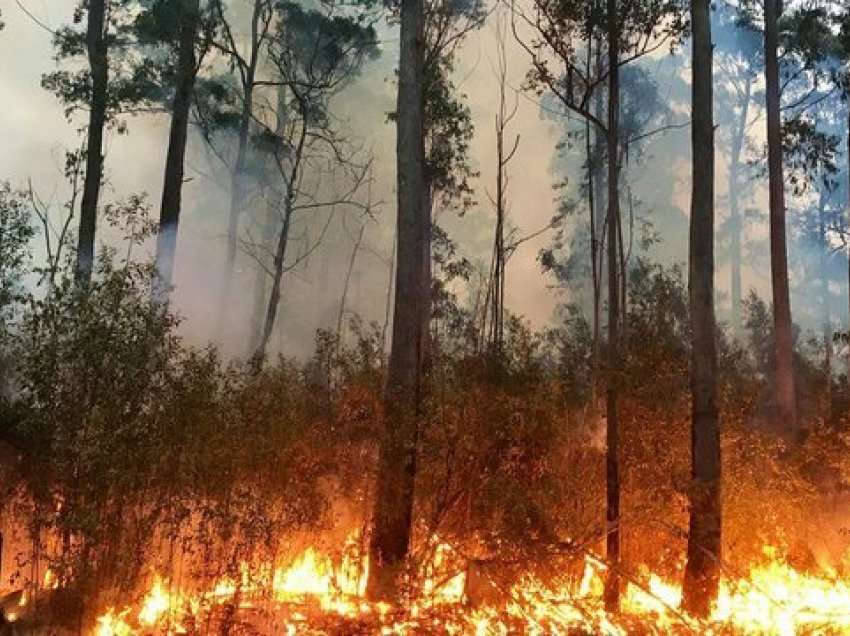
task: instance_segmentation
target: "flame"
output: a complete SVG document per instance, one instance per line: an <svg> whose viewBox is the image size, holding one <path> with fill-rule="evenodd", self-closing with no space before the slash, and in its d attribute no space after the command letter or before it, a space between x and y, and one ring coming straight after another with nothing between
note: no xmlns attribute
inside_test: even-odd
<svg viewBox="0 0 850 636"><path fill-rule="evenodd" d="M724 578L709 621L701 622L681 611L681 586L645 568L625 587L620 615L608 615L602 603L606 565L588 554L580 576L546 583L529 574L510 587L504 605L471 609L464 605L466 574L447 569L453 555L450 546L437 544L422 581L421 594L400 612L385 604L372 604L365 599L366 561L349 552L338 562L311 546L288 564L252 573L244 564L240 584L222 578L207 593L194 596L180 590L172 591L164 578L156 576L138 608L109 609L98 618L94 636L132 636L143 633L173 633L183 631L175 617L175 607L196 614L202 606L198 598L212 598L214 603L224 603L239 591L244 601L239 607L251 607L252 594L268 593L284 614L281 634L318 633L309 624L316 611L349 619L361 619L376 624L376 633L407 634L430 630L444 633L481 635L517 633L542 634L576 631L623 636L631 633L629 620L639 621L653 633L673 633L681 626L692 632L708 634L730 633L792 635L802 633L850 634L850 583L827 571L817 574L796 571L776 550L767 550L768 562L754 566L740 579Z"/></svg>
<svg viewBox="0 0 850 636"><path fill-rule="evenodd" d="M106 613L97 618L97 626L95 630L95 636L133 636L135 633L131 626L125 620L129 612L129 608L120 613L116 613L114 608L110 608Z"/></svg>

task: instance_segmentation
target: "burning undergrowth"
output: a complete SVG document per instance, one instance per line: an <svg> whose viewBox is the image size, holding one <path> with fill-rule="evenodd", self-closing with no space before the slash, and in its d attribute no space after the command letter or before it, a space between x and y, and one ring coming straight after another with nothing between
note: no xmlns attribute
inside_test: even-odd
<svg viewBox="0 0 850 636"><path fill-rule="evenodd" d="M725 558L722 593L707 624L679 611L689 466L687 357L680 317L661 322L652 318L662 310L650 296L632 304L622 406L623 559L619 567L624 586L621 612L605 612L602 603L605 471L599 431L604 428L587 382L588 332L572 328L537 335L513 320L501 359L475 354L457 334L438 333L418 451L414 547L402 599L390 606L365 599L366 551L381 417L380 402L384 366L380 330L355 324L356 345L344 346L335 335L320 332L314 358L304 365L281 360L261 370L222 363L215 351L189 349L175 336L175 319L147 299L145 272L103 270L85 298L63 284L24 318L14 359L16 394L2 404L4 431L1 591L4 616L22 630L120 635L151 633L613 633L850 631L850 570L843 557L847 547L846 449L840 420L829 420L822 405L831 386L815 365L806 365L806 404L814 415L807 440L792 444L756 427L765 381L756 359L732 343L722 342Z"/></svg>

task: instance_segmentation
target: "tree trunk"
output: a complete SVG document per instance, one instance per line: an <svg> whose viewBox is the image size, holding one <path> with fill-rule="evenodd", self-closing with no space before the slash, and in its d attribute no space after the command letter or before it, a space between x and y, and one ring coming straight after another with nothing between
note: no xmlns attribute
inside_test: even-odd
<svg viewBox="0 0 850 636"><path fill-rule="evenodd" d="M385 397L385 426L380 451L374 512L369 550L370 567L367 591L370 598L391 600L397 596L399 579L410 543L422 383L422 351L425 296L428 292L422 265L424 219L423 200L424 177L423 102L423 57L424 11L423 0L402 0L397 120L397 189L398 201L396 286L392 341Z"/></svg>
<svg viewBox="0 0 850 636"><path fill-rule="evenodd" d="M274 276L259 343L253 357L252 363L256 371L260 369L266 357L268 345L275 325L278 308L282 292L282 279L284 270L293 210L293 200L288 196L285 203L284 218L280 233L278 238L274 261Z"/></svg>
<svg viewBox="0 0 850 636"><path fill-rule="evenodd" d="M425 180L422 192L422 265L423 269L422 280L425 287L421 310L423 323L421 354L423 372L430 370L433 341L431 331L433 274L432 231L433 198L431 185Z"/></svg>
<svg viewBox="0 0 850 636"><path fill-rule="evenodd" d="M829 275L827 258L829 247L829 242L826 213L827 199L828 197L822 186L819 193L818 212L818 276L821 285L820 296L822 330L824 342L824 361L828 384L828 395L831 395L831 326L829 280Z"/></svg>
<svg viewBox="0 0 850 636"><path fill-rule="evenodd" d="M106 0L89 0L88 9L86 43L91 76L91 98L86 150L86 168L82 200L80 210L80 220L77 249L76 278L78 283L87 285L91 279L95 254L95 239L98 202L103 173L103 136L107 112L108 68L107 45L105 37L106 25Z"/></svg>
<svg viewBox="0 0 850 636"><path fill-rule="evenodd" d="M619 610L620 594L619 568L620 558L620 503L618 402L620 365L620 339L619 335L620 313L620 293L618 251L618 236L620 209L619 198L619 70L619 21L617 0L607 0L609 77L607 148L608 168L608 216L607 220L608 242L608 298L609 304L608 327L608 378L606 390L606 538L606 556L610 566L605 584L604 596L605 606L608 611L615 612Z"/></svg>
<svg viewBox="0 0 850 636"><path fill-rule="evenodd" d="M230 302L231 288L238 245L239 217L244 208L242 185L247 157L250 128L253 114L253 101L256 70L259 59L259 48L260 44L259 23L264 0L255 0L253 10L251 26L251 52L244 73L242 108L240 114L236 156L231 175L230 200L228 222L225 270L222 279L222 290L220 295L219 320L219 335L226 322L225 318Z"/></svg>
<svg viewBox="0 0 850 636"><path fill-rule="evenodd" d="M765 64L770 217L771 282L773 295L775 360L774 395L776 408L775 419L777 424L785 433L797 434L796 392L793 365L793 345L788 274L781 127L778 45L778 20L780 13L779 0L765 0Z"/></svg>
<svg viewBox="0 0 850 636"><path fill-rule="evenodd" d="M249 358L256 352L262 339L264 326L264 316L267 305L268 286L267 282L268 274L264 267L257 264L254 286L252 316L250 325L251 333L248 345L247 354ZM277 207L278 201L275 195L276 190L272 190L267 196L265 218L262 225L262 249L268 249L270 253L274 246L275 228L279 216Z"/></svg>
<svg viewBox="0 0 850 636"><path fill-rule="evenodd" d="M172 283L184 174L184 162L187 140L190 110L197 73L195 43L200 17L200 0L183 0L178 50L178 61L176 83L172 109L171 125L167 153L156 253L156 265L158 274L157 295L164 300L167 296Z"/></svg>
<svg viewBox="0 0 850 636"><path fill-rule="evenodd" d="M338 352L342 342L342 328L346 306L348 292L357 257L364 235L367 221L364 219L354 243L345 276L341 295L340 302L336 324L336 348Z"/></svg>
<svg viewBox="0 0 850 636"><path fill-rule="evenodd" d="M741 334L742 326L742 313L741 309L742 295L742 239L741 235L743 228L740 212L740 175L741 157L745 140L752 88L752 79L749 75L746 80L744 100L740 120L733 139L729 170L730 244L730 259L731 279L730 283L731 299L731 314L733 331L737 337Z"/></svg>
<svg viewBox="0 0 850 636"><path fill-rule="evenodd" d="M717 594L721 545L721 465L720 428L717 405L717 358L715 338L714 287L715 148L713 114L713 55L710 14L710 0L693 0L691 5L693 36L692 56L692 134L693 172L690 229L689 274L689 310L691 323L692 475L687 559L683 590L683 607L696 616L706 617Z"/></svg>

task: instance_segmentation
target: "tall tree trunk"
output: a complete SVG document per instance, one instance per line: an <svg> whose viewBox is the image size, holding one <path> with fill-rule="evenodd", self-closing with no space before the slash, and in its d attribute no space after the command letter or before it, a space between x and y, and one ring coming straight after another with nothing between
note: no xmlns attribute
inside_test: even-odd
<svg viewBox="0 0 850 636"><path fill-rule="evenodd" d="M765 63L770 219L771 278L773 297L775 362L774 391L776 410L775 416L777 424L785 431L793 434L797 433L797 416L795 382L793 366L793 346L788 271L781 127L778 45L778 21L780 13L780 0L765 0Z"/></svg>
<svg viewBox="0 0 850 636"><path fill-rule="evenodd" d="M690 229L689 268L689 309L691 325L692 475L687 559L683 590L683 605L687 610L700 617L706 617L717 594L721 543L721 466L720 427L717 405L717 357L715 339L714 287L715 149L713 111L713 56L710 13L710 0L693 0L691 4L693 36L692 57L692 138L693 172Z"/></svg>
<svg viewBox="0 0 850 636"><path fill-rule="evenodd" d="M827 195L822 187L819 193L818 210L818 276L821 285L820 296L822 330L824 342L824 362L828 380L828 394L831 395L831 326L829 280L827 257L829 248L829 241L826 215Z"/></svg>
<svg viewBox="0 0 850 636"><path fill-rule="evenodd" d="M197 71L195 44L200 18L200 0L183 0L180 15L181 22L179 36L177 73L165 170L156 253L156 265L158 274L157 295L164 300L167 296L172 283L184 174L184 161L187 142L189 118Z"/></svg>
<svg viewBox="0 0 850 636"><path fill-rule="evenodd" d="M422 351L425 296L428 292L422 265L424 220L423 197L424 186L423 91L424 9L423 0L402 0L397 120L397 188L398 200L396 285L392 341L385 397L383 438L381 443L369 553L370 565L367 593L372 599L393 599L398 593L398 579L408 552L410 542L422 384Z"/></svg>
<svg viewBox="0 0 850 636"><path fill-rule="evenodd" d="M730 259L731 279L730 283L732 328L735 334L740 335L742 328L742 239L741 234L743 227L740 211L740 175L741 159L747 127L752 89L752 78L747 76L745 85L744 98L740 119L733 138L729 169L729 201L731 242L730 251Z"/></svg>
<svg viewBox="0 0 850 636"><path fill-rule="evenodd" d="M618 399L620 378L620 292L618 250L618 239L620 210L619 195L619 103L620 95L619 56L620 32L617 0L607 0L609 85L607 124L608 192L608 216L607 220L608 242L608 300L609 304L608 327L608 378L606 390L606 538L606 556L610 566L605 584L604 597L606 609L615 612L619 610L620 594L619 566L620 560L620 500Z"/></svg>
<svg viewBox="0 0 850 636"><path fill-rule="evenodd" d="M592 186L593 190L594 215L593 222L596 245L592 250L594 260L593 269L595 273L593 284L593 384L593 411L595 416L601 412L598 390L599 386L599 373L601 366L600 348L603 284L605 277L605 216L603 212L606 206L605 196L606 178L603 168L604 164L606 139L599 127L594 127L593 170ZM594 93L594 114L600 122L604 116L604 102L603 89L601 85ZM601 53L602 41L596 38L594 60L597 74L601 72L603 62Z"/></svg>
<svg viewBox="0 0 850 636"><path fill-rule="evenodd" d="M431 184L425 178L422 193L422 280L425 287L421 305L423 325L421 352L422 366L423 372L427 372L430 368L432 361L432 348L434 339L431 332L433 272L432 236L433 212L433 200Z"/></svg>
<svg viewBox="0 0 850 636"><path fill-rule="evenodd" d="M222 278L222 289L219 300L220 304L218 317L220 334L225 323L225 319L230 300L232 282L238 245L239 218L244 208L243 182L248 151L248 144L252 118L256 70L259 59L260 35L259 26L264 0L254 0L254 4L251 25L251 52L244 71L242 108L240 114L237 143L237 152L231 174L230 195L225 268Z"/></svg>
<svg viewBox="0 0 850 636"><path fill-rule="evenodd" d="M103 136L107 113L108 67L108 57L106 38L106 0L89 0L88 7L86 42L91 78L91 98L86 149L86 168L83 192L81 203L76 266L76 282L86 285L90 282L94 263L95 241L98 202L103 173Z"/></svg>

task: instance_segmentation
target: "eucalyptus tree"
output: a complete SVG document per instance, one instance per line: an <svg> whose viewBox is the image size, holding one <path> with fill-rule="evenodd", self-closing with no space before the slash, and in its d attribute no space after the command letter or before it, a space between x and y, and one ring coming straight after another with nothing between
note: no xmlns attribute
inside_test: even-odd
<svg viewBox="0 0 850 636"><path fill-rule="evenodd" d="M397 216L395 286L392 337L385 395L385 420L380 452L370 548L370 570L367 591L375 599L395 598L411 539L417 439L427 383L425 376L430 365L432 301L434 283L432 241L435 234L442 234L432 225L435 202L443 209L465 209L471 205L471 179L474 175L467 156L473 131L471 113L451 81L456 51L466 35L481 24L484 17L483 4L477 0L402 0L398 5L401 38L396 109L393 115L397 129Z"/></svg>
<svg viewBox="0 0 850 636"><path fill-rule="evenodd" d="M762 115L759 100L764 101L758 90L758 77L763 67L763 51L757 30L742 16L737 7L725 1L718 4L714 13L713 30L716 47L715 66L718 76L715 94L717 105L718 135L728 149L727 197L728 215L723 223L718 225L718 233L725 246L730 269L729 287L730 291L731 324L734 332L739 336L742 328L743 268L743 246L748 216L742 206L751 194L755 180L751 178L753 170L747 161L753 130Z"/></svg>
<svg viewBox="0 0 850 636"><path fill-rule="evenodd" d="M157 295L164 301L172 284L180 215L182 206L182 195L190 118L196 83L204 56L209 51L211 22L204 14L209 12L209 7L201 5L201 0L180 0L169 2L157 0L149 10L146 21L142 23L145 34L162 44L176 57L173 73L173 93L170 110L171 120L166 159L156 247Z"/></svg>
<svg viewBox="0 0 850 636"><path fill-rule="evenodd" d="M156 75L149 66L140 63L140 52L134 36L134 24L142 4L136 0L81 0L75 7L72 24L58 29L54 34L55 55L57 62L71 66L43 75L42 85L57 96L64 105L68 118L87 111L84 184L79 207L79 224L75 272L78 283L90 283L94 260L98 205L104 174L104 137L107 128L113 127L122 133L126 126L118 119L121 114L138 107L157 93ZM74 62L85 59L86 66L76 68Z"/></svg>
<svg viewBox="0 0 850 636"><path fill-rule="evenodd" d="M692 121L691 125L693 168L689 252L689 308L691 328L692 472L687 560L683 590L683 608L702 617L707 616L718 589L721 542L721 484L720 427L717 402L717 359L714 302L714 268L715 168L713 100L713 48L709 0L691 0L692 48Z"/></svg>
<svg viewBox="0 0 850 636"><path fill-rule="evenodd" d="M792 184L795 195L804 191L822 163L829 160L831 143L813 123L811 110L833 93L836 86L829 86L832 74L829 59L834 40L828 3L803 4L786 7L781 0L744 0L738 4L747 28L763 29L767 155L767 170L769 186L769 232L773 305L773 371L774 420L778 429L792 435L799 434L796 384L794 368L794 340L790 301L787 246L787 185Z"/></svg>
<svg viewBox="0 0 850 636"><path fill-rule="evenodd" d="M422 347L428 328L426 316L428 285L423 264L427 239L425 229L429 224L424 195L426 186L425 167L425 5L423 0L400 0L400 45L396 110L397 214L395 289L391 350L385 391L384 428L379 453L375 501L369 550L370 565L367 592L372 599L394 599L398 594L400 579L410 546L419 426L422 404L424 354Z"/></svg>
<svg viewBox="0 0 850 636"><path fill-rule="evenodd" d="M620 238L621 234L620 189L623 138L621 131L621 69L647 55L678 42L684 30L685 21L681 3L673 0L630 0L580 1L533 0L530 8L514 6L514 33L532 60L527 85L539 92L551 91L566 109L589 122L604 135L607 166L607 212L606 216L608 307L606 378L606 552L610 562L604 596L607 609L615 610L619 607L620 593L619 569L620 553L619 392L622 289ZM599 64L587 64L588 54L582 52L593 43L603 48ZM607 115L593 110L593 97L606 88ZM523 38L521 28L532 32L530 41Z"/></svg>
<svg viewBox="0 0 850 636"><path fill-rule="evenodd" d="M271 116L254 118L263 126L259 142L273 161L278 173L279 187L272 189L279 193L276 212L273 246L247 245L254 260L272 279L259 339L253 355L253 363L258 369L266 357L269 340L275 327L283 286L283 275L300 260L291 258L288 251L293 224L299 215L329 209L326 229L337 207L351 207L365 211L369 206L360 202L359 194L368 182L370 161L353 141L347 138L331 112L332 100L342 92L358 74L365 61L377 54L375 31L370 22L359 19L362 14L348 12L345 7L328 4L315 9L306 9L293 1L276 4L275 30L269 34L268 53L272 79L266 83L278 92L278 104Z"/></svg>
<svg viewBox="0 0 850 636"><path fill-rule="evenodd" d="M221 283L219 318L223 319L230 302L230 294L238 246L240 217L244 211L248 195L246 182L252 145L251 131L255 126L257 92L268 84L262 75L263 68L267 63L267 48L275 31L278 13L272 0L244 0L241 6L226 6L222 0L214 0L212 7L216 14L219 26L211 45L224 56L235 77L235 83L219 82L211 88L231 92L227 100L216 100L230 105L230 111L219 110L201 121L207 143L219 144L213 135L222 128L236 135L235 147L231 153L225 153L223 148L216 148L216 154L228 162L230 173L230 193L226 239L225 267ZM240 23L241 13L246 10L248 14L246 35L241 35ZM232 147L232 139L228 136L222 143Z"/></svg>
<svg viewBox="0 0 850 636"><path fill-rule="evenodd" d="M427 294L422 308L426 325L423 344L423 362L426 369L430 366L431 333L434 287L432 242L433 226L440 212L454 210L461 214L474 205L471 181L478 175L470 165L469 149L474 130L471 112L465 101L466 96L458 91L452 78L456 63L456 52L468 34L482 25L486 14L483 0L426 0L424 7L423 112L424 179L423 204L425 209L423 254L422 258Z"/></svg>

